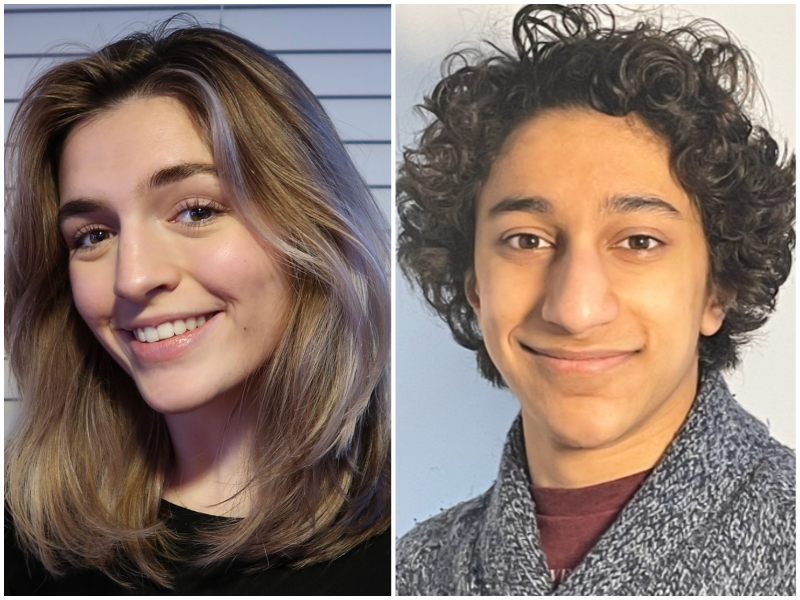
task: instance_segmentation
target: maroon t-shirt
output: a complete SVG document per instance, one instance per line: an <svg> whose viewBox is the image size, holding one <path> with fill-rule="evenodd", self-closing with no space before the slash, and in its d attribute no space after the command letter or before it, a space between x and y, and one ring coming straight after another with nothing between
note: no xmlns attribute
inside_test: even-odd
<svg viewBox="0 0 800 600"><path fill-rule="evenodd" d="M540 532L543 550L555 584L562 582L583 559L613 522L652 470L642 472L605 483L577 489L543 488L531 487L536 507L536 518Z"/></svg>

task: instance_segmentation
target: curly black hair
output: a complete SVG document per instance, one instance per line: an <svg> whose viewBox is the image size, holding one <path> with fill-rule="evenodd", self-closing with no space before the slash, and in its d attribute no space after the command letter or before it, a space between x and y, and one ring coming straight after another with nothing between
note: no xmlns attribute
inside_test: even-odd
<svg viewBox="0 0 800 600"><path fill-rule="evenodd" d="M514 53L503 52L494 45L491 57L472 50L449 55L443 66L444 77L420 107L433 117L414 147L405 149L397 180L399 224L398 259L405 276L422 291L429 304L447 322L458 344L476 351L481 374L497 386L506 385L487 353L475 316L465 294L465 277L473 262L475 199L505 139L520 123L545 110L556 108L589 108L611 116L637 115L669 144L672 171L699 209L710 254L710 283L725 302L726 317L720 331L699 341L700 368L721 369L734 367L749 333L761 327L774 309L778 291L789 275L795 241L795 154L783 151L765 128L754 126L746 111L758 88L751 58L719 24L706 20L667 30L660 21L645 18L629 29L621 27L608 7L593 5L530 5L517 12L513 26Z"/></svg>

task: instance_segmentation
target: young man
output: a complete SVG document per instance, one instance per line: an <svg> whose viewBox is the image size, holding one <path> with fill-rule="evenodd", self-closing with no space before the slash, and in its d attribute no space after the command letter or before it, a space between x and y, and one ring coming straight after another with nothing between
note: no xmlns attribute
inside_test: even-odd
<svg viewBox="0 0 800 600"><path fill-rule="evenodd" d="M782 156L769 133L752 125L743 105L752 68L745 52L725 38L698 27L671 32L652 22L624 29L600 8L524 8L514 20L515 53L474 60L459 56L424 105L434 118L415 147L406 152L398 181L401 265L464 346L477 352L480 373L498 386L508 386L520 401L521 415L509 433L496 483L489 491L418 526L398 543L397 593L441 595L576 594L794 594L795 457L734 401L718 371L735 366L746 335L763 325L790 270L794 236L794 156Z"/></svg>

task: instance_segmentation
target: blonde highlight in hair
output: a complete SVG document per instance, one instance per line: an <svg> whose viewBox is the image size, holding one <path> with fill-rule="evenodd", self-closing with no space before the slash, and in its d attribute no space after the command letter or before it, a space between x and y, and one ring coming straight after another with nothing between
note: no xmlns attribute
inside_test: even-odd
<svg viewBox="0 0 800 600"><path fill-rule="evenodd" d="M390 443L388 369L390 345L390 307L388 277L388 231L374 201L317 99L282 62L245 40L220 30L192 27L170 31L168 22L152 34L135 34L82 59L56 66L37 80L23 97L9 131L6 180L5 343L24 408L6 447L5 494L20 543L57 576L69 568L97 568L123 584L143 575L164 586L171 585L165 563L175 555L176 536L159 520L159 505L174 460L164 417L147 406L132 381L99 344L74 308L68 275L68 251L57 229L58 169L63 142L76 125L131 99L164 96L180 101L207 137L222 186L252 232L279 253L294 294L282 337L269 361L249 377L242 407L254 423L246 495L255 500L247 517L203 534L204 551L195 564L204 565L235 558L249 562L253 571L280 562L301 566L334 558L390 526Z"/></svg>

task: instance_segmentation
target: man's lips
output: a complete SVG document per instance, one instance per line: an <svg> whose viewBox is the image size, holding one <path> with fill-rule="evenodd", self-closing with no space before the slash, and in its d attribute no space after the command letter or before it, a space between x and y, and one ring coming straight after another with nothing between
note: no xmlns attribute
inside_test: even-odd
<svg viewBox="0 0 800 600"><path fill-rule="evenodd" d="M535 356L551 370L564 373L597 373L615 367L623 363L636 354L638 350L596 348L592 349L576 349L541 347L534 347L522 344L523 349Z"/></svg>
<svg viewBox="0 0 800 600"><path fill-rule="evenodd" d="M541 348L522 345L525 349L535 354L563 360L580 361L600 359L604 359L624 355L631 354L636 351L629 350L609 349L575 350L551 348Z"/></svg>

